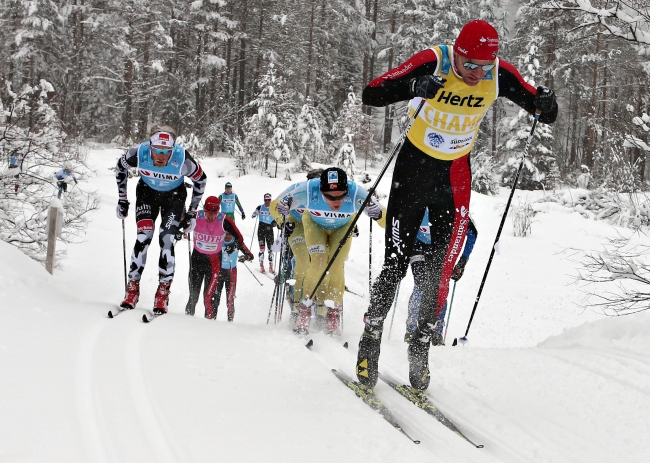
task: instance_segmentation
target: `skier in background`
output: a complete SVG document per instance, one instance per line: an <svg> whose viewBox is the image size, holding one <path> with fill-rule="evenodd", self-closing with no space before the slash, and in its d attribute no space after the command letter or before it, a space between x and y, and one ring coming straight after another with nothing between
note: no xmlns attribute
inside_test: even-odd
<svg viewBox="0 0 650 463"><path fill-rule="evenodd" d="M384 320L391 307L399 281L405 276L413 252L414 240L426 208L428 207L431 226L433 266L421 287L423 294L416 333L408 348L409 378L415 396L422 397L430 382L428 356L435 325L447 298L449 278L467 230L459 225L469 212L471 189L471 174L469 156L479 131L480 122L497 97L504 96L531 114L540 109L540 123L553 123L559 113L554 91L542 86L535 88L526 82L514 66L498 58L499 36L493 26L483 20L473 20L464 25L453 46L441 45L421 51L401 65L370 82L362 94L363 103L372 106L384 106L408 99L412 116L424 99L424 105L414 121L400 150L394 168L388 205L384 263L382 270L372 287L369 307L364 317L364 330L359 345L356 372L364 394L371 395L378 378L379 357Z"/></svg>
<svg viewBox="0 0 650 463"><path fill-rule="evenodd" d="M8 169L19 169L19 173L13 177L18 180L20 171L23 158L22 148L17 146L9 156L9 164ZM17 180L14 186L15 195L17 195L19 188L19 184Z"/></svg>
<svg viewBox="0 0 650 463"><path fill-rule="evenodd" d="M247 260L253 260L253 256L243 243L235 240L234 236L229 233L226 233L221 253L222 257L220 275L215 298L215 318L219 306L222 292L224 287L226 288L226 295L227 317L228 321L232 322L234 318L235 310L234 302L237 283L237 262L243 262ZM240 250L244 251L247 256L238 256Z"/></svg>
<svg viewBox="0 0 650 463"><path fill-rule="evenodd" d="M60 198L62 193L67 191L68 183L74 182L76 184L78 183L70 162L66 161L64 164L63 168L55 172L53 176L57 183L58 191L58 198Z"/></svg>
<svg viewBox="0 0 650 463"><path fill-rule="evenodd" d="M317 302L316 313L326 317L326 333L335 336L341 335L340 324L345 286L344 264L351 247L352 236L343 244L341 243L353 215L357 213L367 196L366 190L354 182L347 179L347 174L342 169L333 167L324 170L319 178L296 184L277 203L277 211L286 217L291 210L304 205L304 211L302 215L306 246L309 253L310 261L303 283L303 297L294 329L297 334L308 334L311 318L312 305ZM373 219L377 220L380 226L385 227L385 214L380 204L371 199L365 209L366 214ZM340 252L329 270L329 284L320 284L317 294L311 294L324 271L332 255L340 245Z"/></svg>
<svg viewBox="0 0 650 463"><path fill-rule="evenodd" d="M427 208L417 234L412 256L410 262L414 280L414 287L408 303L408 313L404 342L411 342L416 332L421 300L423 295L422 285L426 283L426 274L432 271L434 264L433 259L434 255L431 243L428 208ZM469 215L466 224L467 230L466 239L462 255L457 260L450 276L452 280L457 281L462 277L464 270L475 243L478 234L475 226ZM443 333L447 308L447 301L445 301L443 309L435 322L434 330L431 340L432 346L444 346Z"/></svg>
<svg viewBox="0 0 650 463"><path fill-rule="evenodd" d="M274 234L274 229L279 227L272 214L271 215L270 207L272 198L271 194L267 193L264 196L264 203L256 208L251 217L254 218L259 216L259 222L257 234L259 246L259 254L260 272L265 274L264 259L265 250L268 249L269 272L275 275L275 271L273 263L273 253L271 249L275 239Z"/></svg>
<svg viewBox="0 0 650 463"><path fill-rule="evenodd" d="M204 288L205 319L215 319L218 307L217 289L219 285L222 265L222 252L224 241L227 236L241 248L248 260L252 260L253 256L244 243L243 237L233 221L224 214L219 212L220 204L218 198L211 196L206 199L203 210L198 212L196 219L196 225L193 231L194 243L194 248L190 258L189 289L189 297L185 310L186 315L194 316L202 284Z"/></svg>
<svg viewBox="0 0 650 463"><path fill-rule="evenodd" d="M116 176L119 198L116 213L118 219L124 219L128 216L129 202L127 198L128 167L138 167L141 176L136 188L136 207L135 218L137 225L137 236L132 255L125 297L121 304L121 308L134 309L139 299L140 281L146 262L147 252L154 235L155 221L160 213L161 219L159 234L160 253L159 262L159 283L155 296L153 312L158 315L167 313L169 294L174 275L175 265L174 238L181 228L186 234L192 231L196 223L196 212L205 189L207 178L201 167L184 148L175 143L177 136L173 128L166 125L155 125L150 132L150 139L130 149L121 156L116 165ZM187 193L184 183L184 177L190 178L193 184L192 198L187 212L183 215Z"/></svg>
<svg viewBox="0 0 650 463"><path fill-rule="evenodd" d="M239 200L238 196L232 192L232 185L229 181L225 185L225 191L217 198L220 200L222 212L235 221L235 205L239 209L241 216L242 220L246 220L246 216Z"/></svg>

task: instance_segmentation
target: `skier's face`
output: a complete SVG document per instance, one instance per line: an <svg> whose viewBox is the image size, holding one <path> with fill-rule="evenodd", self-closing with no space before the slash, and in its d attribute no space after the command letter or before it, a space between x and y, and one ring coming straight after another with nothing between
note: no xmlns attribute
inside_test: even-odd
<svg viewBox="0 0 650 463"><path fill-rule="evenodd" d="M152 159L156 167L162 167L166 166L168 162L171 157L172 151L169 147L161 146L151 146Z"/></svg>
<svg viewBox="0 0 650 463"><path fill-rule="evenodd" d="M227 187L226 189L225 187L225 192L228 196L229 195L232 193L232 189L231 187Z"/></svg>
<svg viewBox="0 0 650 463"><path fill-rule="evenodd" d="M465 84L469 86L476 86L485 76L490 71L482 69L482 66L487 66L496 64L494 60L475 60L469 59L458 54L455 54L455 67L457 72L461 77ZM467 62L471 65L476 65L475 69L468 69L464 66Z"/></svg>
<svg viewBox="0 0 650 463"><path fill-rule="evenodd" d="M340 209L346 196L347 196L347 192L335 191L337 192L327 192L329 193L322 192L323 197L330 208L334 211L336 211Z"/></svg>
<svg viewBox="0 0 650 463"><path fill-rule="evenodd" d="M206 209L204 209L204 212L206 220L211 223L215 221L219 212L219 211L218 207L215 211L210 211Z"/></svg>

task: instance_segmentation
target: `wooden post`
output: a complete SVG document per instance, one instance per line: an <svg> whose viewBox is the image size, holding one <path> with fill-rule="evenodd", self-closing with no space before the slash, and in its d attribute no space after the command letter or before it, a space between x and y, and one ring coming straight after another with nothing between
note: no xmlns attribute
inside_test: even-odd
<svg viewBox="0 0 650 463"><path fill-rule="evenodd" d="M60 236L61 232L60 228L62 219L62 215L63 207L59 199L53 198L48 211L48 240L46 258L46 270L53 275L54 263L55 258L56 240L57 236Z"/></svg>

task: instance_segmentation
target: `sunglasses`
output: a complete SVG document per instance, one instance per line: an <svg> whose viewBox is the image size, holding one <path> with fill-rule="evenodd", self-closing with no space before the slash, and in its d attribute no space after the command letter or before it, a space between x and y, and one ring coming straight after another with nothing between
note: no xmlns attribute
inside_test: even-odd
<svg viewBox="0 0 650 463"><path fill-rule="evenodd" d="M151 148L154 154L161 155L167 155L171 154L172 149L161 149L153 147Z"/></svg>
<svg viewBox="0 0 650 463"><path fill-rule="evenodd" d="M332 201L340 201L344 200L347 195L347 191L346 194L339 196L333 196L327 193L323 192L321 192L323 196L324 197L329 200Z"/></svg>
<svg viewBox="0 0 650 463"><path fill-rule="evenodd" d="M217 214L219 212L219 208L215 208L217 209L204 209L204 212L210 214Z"/></svg>
<svg viewBox="0 0 650 463"><path fill-rule="evenodd" d="M467 62L463 64L463 68L470 70L474 70L480 67L483 71L489 71L495 68L496 64L480 65L471 62Z"/></svg>

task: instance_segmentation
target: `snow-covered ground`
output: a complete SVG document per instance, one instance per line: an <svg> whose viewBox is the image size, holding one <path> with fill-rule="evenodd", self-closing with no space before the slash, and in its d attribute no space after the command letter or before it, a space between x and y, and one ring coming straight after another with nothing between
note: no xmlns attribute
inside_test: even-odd
<svg viewBox="0 0 650 463"><path fill-rule="evenodd" d="M89 161L99 174L83 187L99 191L101 208L93 214L85 242L66 247L68 255L53 276L7 243L0 243L0 462L301 462L416 461L447 462L644 462L650 459L646 443L650 425L650 313L608 319L577 305L582 295L572 283L576 264L563 252L567 249L596 249L613 228L560 207L549 207L536 216L531 237L514 238L508 221L465 346L451 347L451 338L463 336L508 193L495 198L473 194L471 210L480 233L476 248L456 289L446 346L432 349L430 398L472 439L486 446L477 450L379 382L377 392L420 445L413 444L362 403L328 371L333 367L354 374L355 354L368 297L368 219L363 219L346 268L347 286L362 297L345 293L345 334L340 342L315 334L312 353L289 331L286 316L280 325L266 325L273 288L271 279L251 266L263 287L240 264L235 323L226 323L223 305L216 322L203 319L201 301L195 318L183 315L187 295L188 250L186 240L176 245L177 271L170 298L170 314L147 325L139 320L152 303L157 281L157 242L151 246L139 307L110 321L105 315L122 300L124 286L121 223L115 218L116 188L112 170L118 150L91 150ZM201 162L209 177L207 194L219 195L226 181L232 181L249 217L265 192L277 194L290 182L251 175L237 179L231 159L208 159ZM381 369L402 380L407 380L406 346L403 342L407 300L413 285L410 275L402 283L390 339L391 312L382 349ZM381 266L383 236L374 226L372 271L376 276ZM135 238L133 205L125 226L129 254ZM254 220L237 221L250 244ZM534 197L540 193L518 192L517 197ZM387 194L390 174L379 188ZM136 182L132 179L129 186L132 201ZM340 346L343 340L351 344L348 352Z"/></svg>

